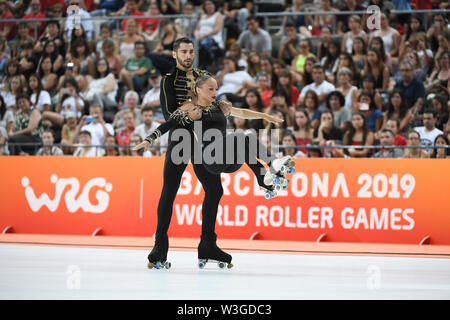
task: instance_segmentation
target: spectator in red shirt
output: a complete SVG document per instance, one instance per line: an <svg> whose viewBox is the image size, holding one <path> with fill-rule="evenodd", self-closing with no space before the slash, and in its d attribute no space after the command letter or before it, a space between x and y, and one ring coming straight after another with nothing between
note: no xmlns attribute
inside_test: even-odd
<svg viewBox="0 0 450 320"><path fill-rule="evenodd" d="M411 5L414 10L428 10L433 9L432 3L431 0L411 0Z"/></svg>
<svg viewBox="0 0 450 320"><path fill-rule="evenodd" d="M270 106L270 98L273 94L273 90L270 90L269 85L268 76L264 73L259 73L257 76L258 91L263 101L265 106L268 107Z"/></svg>
<svg viewBox="0 0 450 320"><path fill-rule="evenodd" d="M14 22L0 22L0 37L9 41L14 39L16 35L15 24ZM0 19L14 19L14 17L10 11L9 12L9 7L6 5L5 0L0 0Z"/></svg>
<svg viewBox="0 0 450 320"><path fill-rule="evenodd" d="M296 88L293 84L292 76L289 70L283 70L280 75L279 80L279 86L281 86L286 92L290 98L290 101L287 101L289 107L290 106L295 105L300 93L297 87Z"/></svg>
<svg viewBox="0 0 450 320"><path fill-rule="evenodd" d="M126 1L127 11L126 16L131 16L129 17L138 16L144 16L145 14L144 12L138 11L138 4L137 0L128 0ZM136 19L138 26L139 26L138 30L139 34L141 31L145 29L147 19ZM121 27L121 31L125 31L125 27L128 19L124 19L122 22Z"/></svg>
<svg viewBox="0 0 450 320"><path fill-rule="evenodd" d="M23 19L35 19L46 18L45 14L41 12L41 1L39 0L31 0L30 4L31 12L30 14L24 16ZM44 21L40 21L38 22L30 22L29 25L30 31L29 29L29 34L31 37L35 37L35 24L37 24L37 37L35 38L39 39L45 30L46 26L46 22Z"/></svg>
<svg viewBox="0 0 450 320"><path fill-rule="evenodd" d="M95 10L96 5L94 0L85 0L80 3L80 5L81 7L88 12ZM98 2L100 2L99 0Z"/></svg>
<svg viewBox="0 0 450 320"><path fill-rule="evenodd" d="M134 116L131 110L124 110L122 116L124 123L124 127L121 128L117 130L116 134L116 138L118 145L122 145L122 146L131 144L130 143L130 138L135 129L135 125ZM125 148L120 148L120 154L122 155L126 155L127 151Z"/></svg>
<svg viewBox="0 0 450 320"><path fill-rule="evenodd" d="M399 129L400 122L396 119L389 119L386 124L386 129L388 129L392 131L394 133L395 137L394 145L398 146L402 146L407 145L407 143L406 138L402 135L398 133Z"/></svg>
<svg viewBox="0 0 450 320"><path fill-rule="evenodd" d="M42 12L46 12L47 9L49 9L57 4L60 4L63 8L65 12L67 7L64 0L40 0L41 6L41 10Z"/></svg>
<svg viewBox="0 0 450 320"><path fill-rule="evenodd" d="M144 26L143 30L150 38L154 38L157 36L159 23L164 19L160 18L150 18L144 20ZM154 2L151 2L148 9L147 15L152 16L160 15L161 13L159 9L158 4Z"/></svg>

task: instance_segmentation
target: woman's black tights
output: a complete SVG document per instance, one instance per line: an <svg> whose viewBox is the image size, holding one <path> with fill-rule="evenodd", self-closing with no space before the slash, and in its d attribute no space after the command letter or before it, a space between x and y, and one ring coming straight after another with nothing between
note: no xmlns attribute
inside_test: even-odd
<svg viewBox="0 0 450 320"><path fill-rule="evenodd" d="M260 160L264 161L270 168L272 162L276 157L269 154L266 146L261 143L254 132L247 132L249 133L240 132L236 132L226 135L222 141L222 149L218 148L216 150L208 149L208 147L203 149L203 163L208 171L215 174L226 173L231 173L239 170L243 163L246 163L254 173L260 186L269 189L273 188L264 184L264 177L267 171L266 169ZM214 143L215 146L220 145L219 141Z"/></svg>

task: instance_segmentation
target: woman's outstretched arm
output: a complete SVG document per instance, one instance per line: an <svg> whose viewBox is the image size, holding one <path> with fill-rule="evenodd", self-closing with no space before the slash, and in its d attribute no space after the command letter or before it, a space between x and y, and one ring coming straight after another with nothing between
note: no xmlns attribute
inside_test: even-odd
<svg viewBox="0 0 450 320"><path fill-rule="evenodd" d="M182 125L183 127L190 128L193 121L201 118L202 114L198 107L190 103L186 103L171 114L168 120L164 123L159 126L141 143L132 148L134 152L142 148L147 149L152 145L154 141L167 132L172 128L178 125Z"/></svg>
<svg viewBox="0 0 450 320"><path fill-rule="evenodd" d="M231 110L231 115L235 117L243 118L244 119L265 119L265 120L275 124L282 123L284 120L265 113L255 111L247 109L244 109L232 107Z"/></svg>

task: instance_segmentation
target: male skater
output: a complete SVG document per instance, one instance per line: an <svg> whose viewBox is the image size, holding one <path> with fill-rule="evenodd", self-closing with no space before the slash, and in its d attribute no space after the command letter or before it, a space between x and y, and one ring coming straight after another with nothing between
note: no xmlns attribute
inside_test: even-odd
<svg viewBox="0 0 450 320"><path fill-rule="evenodd" d="M170 225L174 201L180 184L182 175L187 165L185 161L178 165L179 161L174 162L172 158L172 150L179 141L172 141L172 134L174 130L185 128L185 119L177 117L177 110L185 101L190 99L189 93L193 91L196 78L207 72L193 68L194 56L194 44L189 38L180 38L173 43L173 56L176 60L177 65L171 72L162 78L160 96L161 108L166 121L172 118L179 120L179 124L170 130L168 146L164 166L163 179L164 177L163 187L157 210L157 228L155 236L155 245L148 256L149 266L166 262L169 245L167 232ZM202 232L199 250L216 251L220 250L216 244L216 235L214 231L218 207L223 191L220 175L216 175L209 173L203 165L193 163L194 171L202 185L205 192L205 196L202 208ZM188 130L192 147L194 143L193 130ZM231 256L223 252L228 263L231 262Z"/></svg>

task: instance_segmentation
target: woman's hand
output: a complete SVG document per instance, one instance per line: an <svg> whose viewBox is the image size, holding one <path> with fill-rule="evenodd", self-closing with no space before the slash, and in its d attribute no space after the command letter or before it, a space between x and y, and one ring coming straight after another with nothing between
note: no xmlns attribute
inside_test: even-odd
<svg viewBox="0 0 450 320"><path fill-rule="evenodd" d="M438 148L436 151L436 157L439 158L446 158L446 149L442 148Z"/></svg>
<svg viewBox="0 0 450 320"><path fill-rule="evenodd" d="M263 118L267 121L276 125L279 124L283 123L284 121L285 120L268 114Z"/></svg>
<svg viewBox="0 0 450 320"><path fill-rule="evenodd" d="M149 147L150 147L150 143L148 141L144 140L144 141L137 145L132 148L133 151L137 151L143 148L145 148L144 151L148 151Z"/></svg>
<svg viewBox="0 0 450 320"><path fill-rule="evenodd" d="M351 157L355 157L357 154L356 149L352 147L353 148L349 148L348 151L348 152Z"/></svg>
<svg viewBox="0 0 450 320"><path fill-rule="evenodd" d="M195 105L191 102L188 102L181 106L180 109L184 111L187 111L190 118L190 119L194 121L198 120L202 118L202 112L199 107Z"/></svg>
<svg viewBox="0 0 450 320"><path fill-rule="evenodd" d="M219 106L222 112L225 116L227 116L231 114L231 110L232 106L231 102L230 102L225 99L221 99L218 103Z"/></svg>
<svg viewBox="0 0 450 320"><path fill-rule="evenodd" d="M189 116L192 120L197 121L195 120L200 120L202 117L202 112L198 106L193 106L189 111Z"/></svg>

